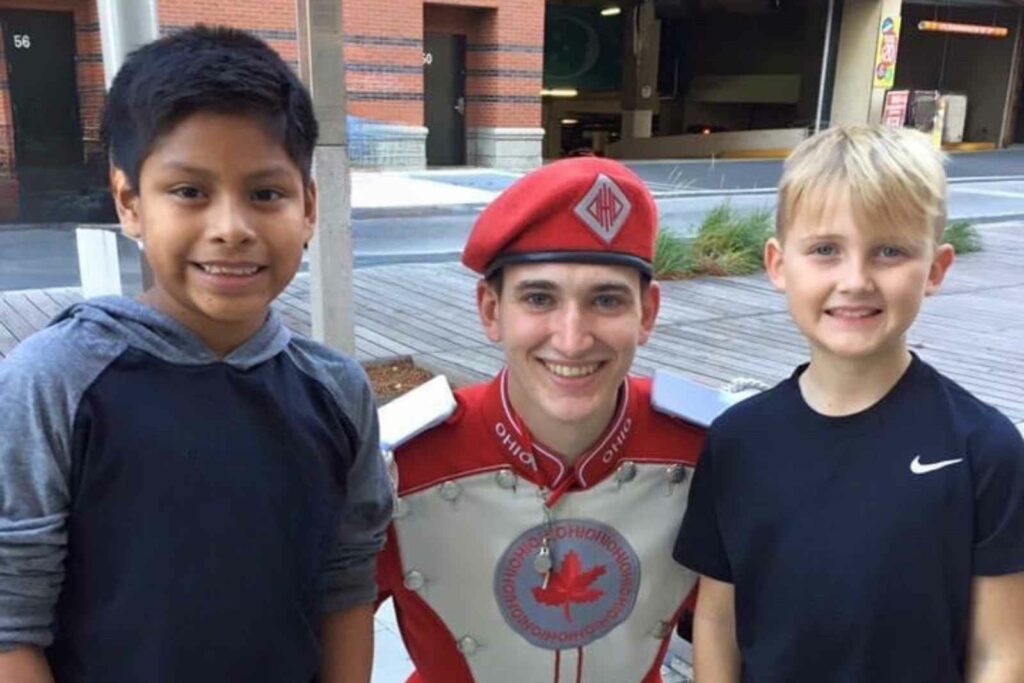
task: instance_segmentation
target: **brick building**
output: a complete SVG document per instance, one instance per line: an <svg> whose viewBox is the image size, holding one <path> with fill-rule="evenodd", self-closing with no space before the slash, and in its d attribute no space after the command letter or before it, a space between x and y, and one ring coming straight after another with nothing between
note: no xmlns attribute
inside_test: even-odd
<svg viewBox="0 0 1024 683"><path fill-rule="evenodd" d="M792 147L817 128L835 123L879 123L889 89L921 93L920 102L951 92L961 101L960 135L965 143L998 147L1024 141L1024 0L588 0L342 0L350 157L358 168L419 168L430 166L534 167L544 159L592 150L619 158L673 158L780 151ZM92 206L106 201L104 161L98 153L97 129L114 37L112 11L146 8L148 33L171 31L197 22L235 26L259 34L297 68L296 1L287 0L0 0L0 219L33 220L93 220ZM877 48L887 25L899 48L893 83L875 81ZM908 122L931 124L923 105L907 115ZM34 201L48 211L25 214Z"/></svg>
<svg viewBox="0 0 1024 683"><path fill-rule="evenodd" d="M544 23L544 0L352 0L343 3L350 154L357 167L422 167L426 164L531 167L540 163L543 131L540 127ZM28 184L63 192L83 186L83 174L95 180L104 176L97 140L105 89L101 4L108 0L0 0L0 220L11 219ZM295 0L156 0L159 31L163 34L197 22L243 28L262 37L296 68L298 61Z"/></svg>

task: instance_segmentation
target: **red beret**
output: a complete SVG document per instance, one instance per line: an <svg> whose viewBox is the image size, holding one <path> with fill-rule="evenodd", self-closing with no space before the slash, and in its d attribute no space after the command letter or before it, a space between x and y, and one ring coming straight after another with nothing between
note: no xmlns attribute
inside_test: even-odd
<svg viewBox="0 0 1024 683"><path fill-rule="evenodd" d="M489 275L506 264L525 262L575 262L631 265L650 276L657 225L657 209L653 198L641 179L624 165L608 159L593 157L582 157L555 162L528 173L495 198L477 219L462 254L462 263L480 274Z"/></svg>

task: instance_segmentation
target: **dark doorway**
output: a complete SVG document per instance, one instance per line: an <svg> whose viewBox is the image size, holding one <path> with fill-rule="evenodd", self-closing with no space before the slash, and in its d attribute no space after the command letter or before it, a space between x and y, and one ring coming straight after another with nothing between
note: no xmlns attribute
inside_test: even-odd
<svg viewBox="0 0 1024 683"><path fill-rule="evenodd" d="M2 11L0 15L2 24L13 118L16 162L19 169L79 166L83 160L82 137L79 116L75 69L75 39L73 14L69 12L27 11Z"/></svg>
<svg viewBox="0 0 1024 683"><path fill-rule="evenodd" d="M466 161L465 129L466 91L465 87L466 79L465 61L466 41L465 36L427 33L425 37L424 68L425 102L425 120L428 131L426 146L427 164L433 166L465 165Z"/></svg>
<svg viewBox="0 0 1024 683"><path fill-rule="evenodd" d="M15 167L19 189L17 222L112 222L116 219L106 186L106 165L98 155L89 166L85 161L77 90L74 16L72 12L23 10L2 10L0 15L13 120Z"/></svg>

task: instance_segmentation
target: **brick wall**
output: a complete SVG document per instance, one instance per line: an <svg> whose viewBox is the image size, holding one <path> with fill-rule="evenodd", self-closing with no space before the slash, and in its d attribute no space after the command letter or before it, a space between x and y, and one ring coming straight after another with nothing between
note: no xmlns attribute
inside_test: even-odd
<svg viewBox="0 0 1024 683"><path fill-rule="evenodd" d="M386 123L421 126L425 123L422 62L424 30L455 33L467 36L467 125L473 127L537 127L541 121L539 92L542 80L544 0L446 0L442 3L425 3L421 0L349 0L343 3L348 113ZM228 25L254 32L264 39L296 69L298 61L294 0L157 0L161 34L196 23ZM75 17L77 62L76 71L81 123L87 155L99 151L99 123L104 100L104 81L100 33L95 0L0 0L0 9L31 9L72 11ZM16 165L6 72L0 53L0 177L8 176Z"/></svg>
<svg viewBox="0 0 1024 683"><path fill-rule="evenodd" d="M416 126L424 125L423 98L423 12L421 0L350 0L343 3L348 113L382 122Z"/></svg>
<svg viewBox="0 0 1024 683"><path fill-rule="evenodd" d="M5 41L3 26L0 26L0 181L11 178L13 173L14 156L13 139L13 123L7 78L7 68L4 51Z"/></svg>
<svg viewBox="0 0 1024 683"><path fill-rule="evenodd" d="M99 151L99 126L104 97L104 80L99 29L94 0L0 0L0 10L9 9L69 11L74 13L76 45L76 75L79 98L80 124L82 128L85 152L88 156ZM13 133L13 121L7 80L7 71L2 54L3 41L0 39L0 178L9 177L16 164Z"/></svg>
<svg viewBox="0 0 1024 683"><path fill-rule="evenodd" d="M282 56L294 69L298 70L298 52L296 30L295 0L219 0L215 2L208 0L158 0L158 18L161 35L198 23L228 26L249 31L262 38Z"/></svg>

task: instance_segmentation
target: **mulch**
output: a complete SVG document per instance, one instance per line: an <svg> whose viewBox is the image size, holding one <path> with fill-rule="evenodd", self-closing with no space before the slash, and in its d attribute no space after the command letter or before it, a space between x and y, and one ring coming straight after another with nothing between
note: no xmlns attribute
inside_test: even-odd
<svg viewBox="0 0 1024 683"><path fill-rule="evenodd" d="M365 368L377 397L378 403L382 405L420 385L433 377L432 373L417 366L410 360L405 359L365 365Z"/></svg>

